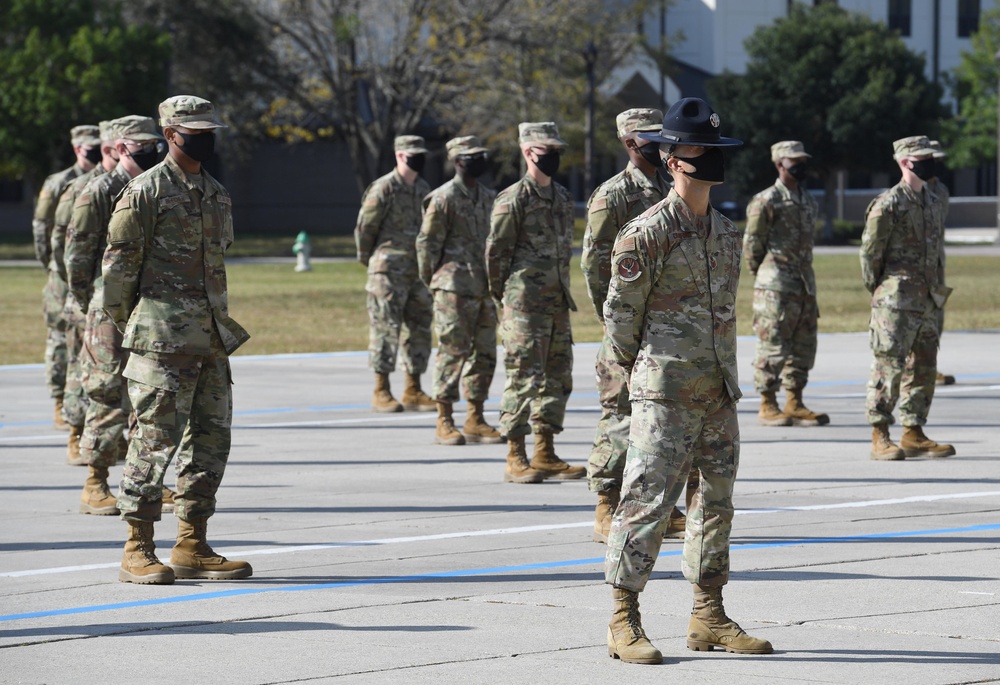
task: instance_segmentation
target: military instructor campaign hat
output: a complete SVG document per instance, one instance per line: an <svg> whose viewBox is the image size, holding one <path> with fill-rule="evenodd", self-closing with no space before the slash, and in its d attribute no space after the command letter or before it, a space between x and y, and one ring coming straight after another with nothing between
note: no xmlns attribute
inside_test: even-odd
<svg viewBox="0 0 1000 685"><path fill-rule="evenodd" d="M112 121L119 129L117 138L123 138L131 141L138 142L158 141L163 140L163 136L156 130L156 125L153 119L150 117L135 115L130 115Z"/></svg>
<svg viewBox="0 0 1000 685"><path fill-rule="evenodd" d="M217 119L214 105L210 102L197 96L187 95L178 95L167 99L160 104L158 109L161 127L182 127L194 130L223 128L228 127Z"/></svg>
<svg viewBox="0 0 1000 685"><path fill-rule="evenodd" d="M617 115L616 120L617 137L620 139L632 132L640 132L661 131L663 115L661 110L649 108L635 108L624 111Z"/></svg>
<svg viewBox="0 0 1000 685"><path fill-rule="evenodd" d="M942 142L935 140L930 140L929 143L930 147L934 150L933 157L936 159L940 159L946 157L947 153L943 149Z"/></svg>
<svg viewBox="0 0 1000 685"><path fill-rule="evenodd" d="M409 154L424 154L428 152L425 142L424 137L413 135L397 136L394 140L394 151Z"/></svg>
<svg viewBox="0 0 1000 685"><path fill-rule="evenodd" d="M76 146L84 145L95 146L100 145L101 141L99 126L91 125L79 125L72 128L70 133L71 141L71 145Z"/></svg>
<svg viewBox="0 0 1000 685"><path fill-rule="evenodd" d="M899 160L909 157L918 157L934 155L935 151L931 145L930 140L925 136L911 136L909 137L897 140L893 143L894 155L894 159Z"/></svg>
<svg viewBox="0 0 1000 685"><path fill-rule="evenodd" d="M483 147L477 137L472 135L452 138L446 144L447 155L450 160L460 156L469 155L475 155L488 152L487 148Z"/></svg>
<svg viewBox="0 0 1000 685"><path fill-rule="evenodd" d="M771 146L771 158L773 162L777 162L784 158L789 158L793 159L802 158L810 158L813 156L805 152L802 141L788 140L776 143Z"/></svg>
<svg viewBox="0 0 1000 685"><path fill-rule="evenodd" d="M697 98L683 98L672 105L664 116L661 132L638 133L640 138L664 144L712 147L732 147L744 145L741 140L720 136L721 119L704 100Z"/></svg>
<svg viewBox="0 0 1000 685"><path fill-rule="evenodd" d="M566 147L567 143L559 137L557 125L553 122L521 122L518 127L518 141L520 145L529 144L535 144L560 147Z"/></svg>

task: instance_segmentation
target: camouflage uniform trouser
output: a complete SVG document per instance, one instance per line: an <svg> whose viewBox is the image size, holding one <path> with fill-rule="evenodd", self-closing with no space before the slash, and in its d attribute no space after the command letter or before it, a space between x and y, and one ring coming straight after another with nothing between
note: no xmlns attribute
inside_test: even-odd
<svg viewBox="0 0 1000 685"><path fill-rule="evenodd" d="M425 372L430 358L432 313L433 306L431 293L414 272L413 274L390 274L384 273L370 274L366 285L368 310L370 326L369 365L376 373L388 374L395 370L398 350L402 349L403 365L408 373L419 375Z"/></svg>
<svg viewBox="0 0 1000 685"><path fill-rule="evenodd" d="M123 375L128 379L128 396L137 418L136 430L131 439L118 496L118 506L124 520L155 521L160 519L162 487L166 469L175 453L178 460L175 513L184 521L209 517L215 512L216 494L225 470L231 446L232 395L229 361L217 337L213 336L213 352L207 355L172 354L131 350Z"/></svg>
<svg viewBox="0 0 1000 685"><path fill-rule="evenodd" d="M435 364L435 375L433 394L437 401L453 403L459 399L459 385L460 379L467 400L483 401L487 398L497 362L496 341L497 318L495 305L489 297L475 297L442 290L434 290L434 328L438 338L438 349Z"/></svg>
<svg viewBox="0 0 1000 685"><path fill-rule="evenodd" d="M670 513L684 487L691 469L698 469L701 475L699 487L688 512L682 562L683 573L689 582L707 586L722 586L728 581L730 537L734 512L732 494L739 458L739 429L735 403L727 396L708 403L683 403L664 400L634 400L630 436L621 499L612 521L605 566L606 583L636 592L643 591L658 556Z"/></svg>
<svg viewBox="0 0 1000 685"><path fill-rule="evenodd" d="M936 364L944 311L929 304L923 312L873 308L870 320L870 343L874 358L867 390L867 419L870 424L893 424L892 411L899 400L901 423L905 426L921 426L926 423L935 390L937 368Z"/></svg>
<svg viewBox="0 0 1000 685"><path fill-rule="evenodd" d="M56 272L49 270L46 284L43 289L43 314L47 329L47 334L45 354L46 381L52 398L62 399L66 380L67 354L66 343L66 324L64 316L64 310L68 289L66 282Z"/></svg>
<svg viewBox="0 0 1000 685"><path fill-rule="evenodd" d="M816 357L818 308L815 296L804 293L790 293L755 288L753 296L753 329L758 338L754 363L755 371L754 381L757 392L774 392L782 385L787 389L797 390L805 387Z"/></svg>
<svg viewBox="0 0 1000 685"><path fill-rule="evenodd" d="M604 337L598 352L596 362L596 382L602 409L587 467L590 490L596 492L621 488L628 443L631 414L631 406L626 380L626 373L614 358L608 339Z"/></svg>
<svg viewBox="0 0 1000 685"><path fill-rule="evenodd" d="M92 465L110 467L126 452L128 446L125 435L130 409L126 392L126 383L121 374L128 355L121 347L122 335L104 311L98 307L89 309L81 361L81 379L89 401L80 447L81 455Z"/></svg>
<svg viewBox="0 0 1000 685"><path fill-rule="evenodd" d="M500 432L504 435L514 437L535 433L558 433L562 431L566 404L572 389L572 368L573 362L572 339L569 311L565 310L552 314L529 313L505 307L499 328L503 346L506 378L500 409Z"/></svg>
<svg viewBox="0 0 1000 685"><path fill-rule="evenodd" d="M67 296L64 312L66 327L65 335L67 359L62 414L67 423L73 426L82 428L85 422L88 400L82 382L81 355L86 327L86 316L73 296Z"/></svg>

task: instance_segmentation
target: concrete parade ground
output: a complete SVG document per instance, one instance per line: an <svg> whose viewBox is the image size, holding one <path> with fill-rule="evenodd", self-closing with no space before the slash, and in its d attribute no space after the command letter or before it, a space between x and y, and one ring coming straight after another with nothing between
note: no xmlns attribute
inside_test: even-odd
<svg viewBox="0 0 1000 685"><path fill-rule="evenodd" d="M765 656L689 651L684 640L693 592L680 572L680 542L666 541L652 579L640 597L644 627L665 656L661 666L630 665L608 658L606 641L612 591L603 581L604 546L590 541L595 499L584 481L519 485L502 483L506 445L436 446L433 413L372 414L369 410L372 382L364 352L233 358L235 412L232 454L208 540L223 554L253 563L253 578L241 581L178 581L172 586L140 586L117 581L126 528L121 519L77 514L85 468L65 466L66 435L51 428L52 409L40 364L0 368L0 683L162 682L187 684L356 683L729 683L955 684L1000 682L1000 331L946 332L938 365L959 383L937 389L926 433L957 448L954 458L872 461L863 399L870 361L867 334L823 334L806 401L812 409L829 413L833 423L821 428L766 428L756 425L757 397L750 386L753 339L739 340L740 371L746 397L739 404L742 444L726 610L750 633L772 641L776 653ZM575 388L556 450L571 463L585 463L599 413L593 368L596 344L575 346ZM170 513L155 527L159 555L167 561L177 522ZM486 408L494 425L504 375L500 365ZM403 374L391 376L398 397ZM111 469L114 490L122 465Z"/></svg>

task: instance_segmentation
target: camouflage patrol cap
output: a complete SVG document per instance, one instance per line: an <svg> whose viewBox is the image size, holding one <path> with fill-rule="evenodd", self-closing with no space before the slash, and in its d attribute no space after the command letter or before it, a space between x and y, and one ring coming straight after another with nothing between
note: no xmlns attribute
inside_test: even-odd
<svg viewBox="0 0 1000 685"><path fill-rule="evenodd" d="M394 151L410 154L423 154L428 152L426 147L424 138L420 136L412 135L397 136L394 140Z"/></svg>
<svg viewBox="0 0 1000 685"><path fill-rule="evenodd" d="M557 125L553 122L521 122L518 127L520 145L536 143L542 145L564 147L568 144L559 137Z"/></svg>
<svg viewBox="0 0 1000 685"><path fill-rule="evenodd" d="M660 131L662 128L663 112L657 109L645 108L633 108L620 113L616 118L617 137L621 139L626 135L635 131Z"/></svg>
<svg viewBox="0 0 1000 685"><path fill-rule="evenodd" d="M95 146L100 145L101 140L100 135L100 127L93 125L79 125L72 128L70 133L71 137L71 143L73 146L86 145Z"/></svg>
<svg viewBox="0 0 1000 685"><path fill-rule="evenodd" d="M453 159L459 156L466 155L474 155L488 152L487 148L483 147L477 137L472 135L453 138L446 143L447 154L449 159Z"/></svg>
<svg viewBox="0 0 1000 685"><path fill-rule="evenodd" d="M226 128L225 124L221 123L217 118L214 105L210 102L197 96L187 95L177 95L169 98L161 103L158 108L160 127L183 127L191 129L205 129Z"/></svg>
<svg viewBox="0 0 1000 685"><path fill-rule="evenodd" d="M118 127L118 134L115 139L122 138L137 142L158 141L163 140L163 136L156 130L156 125L153 119L150 117L135 115L130 115L114 120L112 123Z"/></svg>
<svg viewBox="0 0 1000 685"><path fill-rule="evenodd" d="M935 151L931 146L930 141L926 136L911 136L897 140L893 143L894 155L894 159L898 160L909 157L916 157L933 155Z"/></svg>
<svg viewBox="0 0 1000 685"><path fill-rule="evenodd" d="M813 156L805 152L802 141L788 140L776 143L771 146L771 158L773 162L777 162L783 158L810 158Z"/></svg>
<svg viewBox="0 0 1000 685"><path fill-rule="evenodd" d="M947 153L943 149L941 142L936 140L930 140L929 143L930 146L934 151L933 155L935 159L940 159L946 157Z"/></svg>
<svg viewBox="0 0 1000 685"><path fill-rule="evenodd" d="M113 125L113 121L101 121L98 126L100 133L100 138L102 142L112 141L116 139L115 132Z"/></svg>

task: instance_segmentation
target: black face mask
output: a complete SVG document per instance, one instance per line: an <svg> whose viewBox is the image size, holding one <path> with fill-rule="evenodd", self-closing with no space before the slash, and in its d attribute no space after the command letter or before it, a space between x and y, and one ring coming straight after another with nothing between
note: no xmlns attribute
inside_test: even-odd
<svg viewBox="0 0 1000 685"><path fill-rule="evenodd" d="M933 158L929 158L925 159L912 161L911 171L924 182L934 177L935 171L935 163Z"/></svg>
<svg viewBox="0 0 1000 685"><path fill-rule="evenodd" d="M799 163L785 169L797 182L801 182L807 178L808 174L808 166L804 163Z"/></svg>
<svg viewBox="0 0 1000 685"><path fill-rule="evenodd" d="M645 160L655 168L659 168L664 166L663 160L660 155L659 146L654 143L648 143L638 148L638 151Z"/></svg>
<svg viewBox="0 0 1000 685"><path fill-rule="evenodd" d="M176 131L175 135L179 136L182 142L179 146L182 152L192 159L199 162L206 162L214 156L215 134L210 132L199 134L182 134Z"/></svg>
<svg viewBox="0 0 1000 685"><path fill-rule="evenodd" d="M488 161L486 155L478 155L469 157L460 157L459 160L462 164L461 168L464 174L474 178L478 178L484 174L487 169Z"/></svg>
<svg viewBox="0 0 1000 685"><path fill-rule="evenodd" d="M153 146L134 152L125 151L141 169L145 171L151 168L161 161L160 152L157 146Z"/></svg>
<svg viewBox="0 0 1000 685"><path fill-rule="evenodd" d="M426 155L421 153L422 154L407 155L405 158L405 165L420 175L426 165Z"/></svg>
<svg viewBox="0 0 1000 685"><path fill-rule="evenodd" d="M92 164L96 165L102 161L102 155L100 147L91 147L85 154L85 158Z"/></svg>
<svg viewBox="0 0 1000 685"><path fill-rule="evenodd" d="M695 171L690 173L684 172L689 178L715 183L724 183L724 155L719 147L709 147L702 155L692 158L686 158L674 155L676 159L695 167Z"/></svg>
<svg viewBox="0 0 1000 685"><path fill-rule="evenodd" d="M560 152L555 150L537 156L537 160L535 163L539 171L545 175L551 178L557 173L560 163Z"/></svg>

